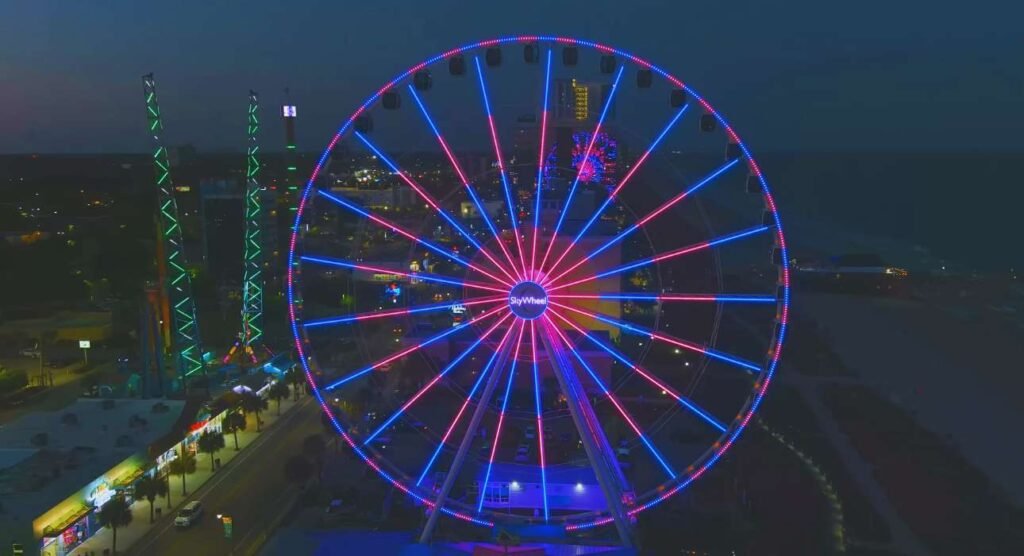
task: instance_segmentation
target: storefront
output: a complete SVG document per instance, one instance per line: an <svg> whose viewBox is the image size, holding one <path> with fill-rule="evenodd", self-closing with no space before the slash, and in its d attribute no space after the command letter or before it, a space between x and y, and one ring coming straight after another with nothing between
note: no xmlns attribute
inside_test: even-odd
<svg viewBox="0 0 1024 556"><path fill-rule="evenodd" d="M130 504L133 499L133 483L144 474L144 460L136 455L125 460L94 480L85 487L46 512L33 521L33 529L40 542L40 553L44 556L64 556L95 533L100 529L98 514L103 505L117 495L123 495Z"/></svg>
<svg viewBox="0 0 1024 556"><path fill-rule="evenodd" d="M198 439L204 432L212 432L220 434L223 432L223 422L226 415L235 409L227 409L212 417L206 409L197 416L197 420L192 425L187 435L178 443L155 458L155 475L161 475L165 467L172 461L178 458L183 451L193 456L198 456Z"/></svg>
<svg viewBox="0 0 1024 556"><path fill-rule="evenodd" d="M83 504L72 504L68 505L65 513L49 526L44 529L40 547L42 556L64 556L92 535L99 526L91 507Z"/></svg>

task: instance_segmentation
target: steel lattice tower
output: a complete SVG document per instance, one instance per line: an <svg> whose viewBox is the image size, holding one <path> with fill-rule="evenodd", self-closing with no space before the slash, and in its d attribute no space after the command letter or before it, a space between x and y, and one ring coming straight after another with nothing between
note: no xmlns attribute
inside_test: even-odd
<svg viewBox="0 0 1024 556"><path fill-rule="evenodd" d="M259 147L257 137L259 129L258 96L256 92L250 91L249 96L248 119L247 178L245 196L245 225L242 327L244 350L255 362L255 347L262 343L263 329L263 299L264 279L262 270L262 202L261 197L262 189L259 183L260 162L258 156Z"/></svg>
<svg viewBox="0 0 1024 556"><path fill-rule="evenodd" d="M158 231L165 260L166 271L162 277L162 286L170 304L173 331L172 344L179 376L183 378L203 373L202 351L196 307L192 292L191 276L187 270L177 205L174 196L168 154L162 140L163 125L156 92L153 73L143 76L144 95L149 129L154 145L153 158L156 185L158 189Z"/></svg>

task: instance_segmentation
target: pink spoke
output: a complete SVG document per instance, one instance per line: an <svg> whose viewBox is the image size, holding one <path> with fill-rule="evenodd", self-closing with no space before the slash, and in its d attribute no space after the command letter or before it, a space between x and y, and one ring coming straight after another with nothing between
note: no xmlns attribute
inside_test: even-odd
<svg viewBox="0 0 1024 556"><path fill-rule="evenodd" d="M597 375L571 342L546 314L543 317L548 325L549 330L553 331L566 347L575 357L580 364L587 372L598 387L615 408L623 419L635 433L670 478L676 477L676 473L660 453L653 445L639 426L614 395Z"/></svg>
<svg viewBox="0 0 1024 556"><path fill-rule="evenodd" d="M444 310L457 306L465 307L507 301L507 297L500 296L442 303L409 307L395 310L366 312L342 317L334 317L302 322L306 329L320 326L351 323L383 318L401 316L419 313Z"/></svg>
<svg viewBox="0 0 1024 556"><path fill-rule="evenodd" d="M511 255L497 231L490 217L483 206L448 144L428 112L426 107L415 90L415 86L409 85L409 91L435 136L463 185L480 213L482 218L492 233L510 266L518 276L518 271ZM519 276L520 281L523 276Z"/></svg>
<svg viewBox="0 0 1024 556"><path fill-rule="evenodd" d="M640 326L622 321L603 314L596 313L568 306L551 300L550 305L565 309L617 327L621 329L691 351L741 367L752 373L758 373L762 370L759 365L719 351Z"/></svg>
<svg viewBox="0 0 1024 556"><path fill-rule="evenodd" d="M568 248L564 250L559 258L544 273L551 274L562 260L572 249L589 229L632 177L643 165L653 151L675 124L687 110L688 105L684 105L663 129L659 135L650 145L620 182L610 193L608 197L595 212L590 219L577 234Z"/></svg>
<svg viewBox="0 0 1024 556"><path fill-rule="evenodd" d="M501 408L493 442L490 453L487 469L480 491L477 512L481 512L486 490L498 447L508 401L511 391L515 374L516 366L519 357L522 340L525 329L525 321L517 318L519 327L518 339L516 343L507 385ZM510 327L510 331L515 327Z"/></svg>
<svg viewBox="0 0 1024 556"><path fill-rule="evenodd" d="M506 274L511 280L516 281L485 247L478 242L471 234L443 209L437 203L420 185L413 180L379 149L362 134L358 132L353 133L360 140L383 162L408 185L430 206L457 231L472 244L497 268Z"/></svg>
<svg viewBox="0 0 1024 556"><path fill-rule="evenodd" d="M331 266L362 270L371 272L391 274L415 279L483 290L499 293L507 293L509 289L504 289L476 282L464 281L442 276L427 273L407 272L346 261L312 256L302 256L300 260Z"/></svg>
<svg viewBox="0 0 1024 556"><path fill-rule="evenodd" d="M712 239L707 241L659 254L648 258L642 259L596 274L567 283L548 288L548 293L625 272L632 269L703 250L769 230L772 226L759 226Z"/></svg>
<svg viewBox="0 0 1024 556"><path fill-rule="evenodd" d="M389 356L344 377L336 381L325 387L324 390L332 390L342 385L382 367L390 363L408 355L422 348L451 335L485 318L488 318L498 314L510 314L499 310L486 312L470 320L431 337L424 341Z"/></svg>
<svg viewBox="0 0 1024 556"><path fill-rule="evenodd" d="M364 438L364 445L368 444L389 426L443 378L482 343L502 324L513 315L509 313L496 322L465 350L448 364L445 368L426 384L422 387L375 430ZM499 345L500 348L508 338L508 332Z"/></svg>
<svg viewBox="0 0 1024 556"><path fill-rule="evenodd" d="M496 276L459 256L447 251L440 247L413 234L393 223L363 209L346 200L325 191L319 190L318 194L334 202L339 205L347 208L384 227L432 250L488 277L497 283L502 284L511 288L514 284Z"/></svg>
<svg viewBox="0 0 1024 556"><path fill-rule="evenodd" d="M483 71L478 58L474 58L478 75L481 91L484 102L488 124L493 146L499 167L499 171L509 212L510 222L515 238L522 270L522 275L526 277L527 273L524 251L518 227L515 206L511 196L511 189L509 184L493 116L489 102L489 98L483 75Z"/></svg>
<svg viewBox="0 0 1024 556"><path fill-rule="evenodd" d="M544 94L542 105L542 111L539 152L534 214L534 222L532 242L530 269L531 273L530 280L538 280L536 261L538 236L540 235L540 222L541 200L546 148L546 134L548 115L548 103L552 56L552 52L550 48L547 53Z"/></svg>
<svg viewBox="0 0 1024 556"><path fill-rule="evenodd" d="M554 283L597 255L637 230L670 208L691 195L738 163L739 159L733 159L717 169L688 189L680 193L627 228L584 257L580 258L573 266L547 281L549 283ZM552 272L557 265L561 261L557 261L552 267Z"/></svg>
<svg viewBox="0 0 1024 556"><path fill-rule="evenodd" d="M536 419L537 435L542 484L542 493L544 501L545 520L549 520L549 514L547 490L546 485L546 466L544 446L542 415L542 410L540 396L540 387L538 377L538 362L536 346L536 332L535 321L530 321L531 335L531 347L533 378L535 397Z"/></svg>
<svg viewBox="0 0 1024 556"><path fill-rule="evenodd" d="M551 253L552 248L556 241L557 237L574 195L593 147L602 128L608 110L612 103L614 96L617 91L625 66L621 66L613 83L600 116L596 124L578 168L576 176L567 196L565 204L562 208L562 212L557 223L538 269L542 271Z"/></svg>
<svg viewBox="0 0 1024 556"><path fill-rule="evenodd" d="M679 403L703 419L721 432L725 432L726 427L712 417L704 410L698 407L692 402L685 398L670 386L662 382L641 367L635 364L614 351L611 347L605 345L600 341L596 339L578 325L557 312L553 312L554 315L577 331L581 335L610 354L646 380L655 387L673 398Z"/></svg>

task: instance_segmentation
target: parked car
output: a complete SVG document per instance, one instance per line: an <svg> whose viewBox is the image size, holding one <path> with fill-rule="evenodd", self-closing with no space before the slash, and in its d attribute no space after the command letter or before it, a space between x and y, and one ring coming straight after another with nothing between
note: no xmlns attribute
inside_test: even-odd
<svg viewBox="0 0 1024 556"><path fill-rule="evenodd" d="M174 521L175 526L178 527L186 528L191 526L200 520L203 514L203 508L201 502L197 501L192 501L185 505L179 512Z"/></svg>
<svg viewBox="0 0 1024 556"><path fill-rule="evenodd" d="M24 348L19 351L19 354L25 357L35 358L39 358L42 354L38 348Z"/></svg>

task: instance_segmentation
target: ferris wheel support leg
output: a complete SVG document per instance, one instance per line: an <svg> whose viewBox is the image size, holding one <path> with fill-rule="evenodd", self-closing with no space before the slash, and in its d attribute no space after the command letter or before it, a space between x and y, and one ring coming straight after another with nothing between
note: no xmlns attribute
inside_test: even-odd
<svg viewBox="0 0 1024 556"><path fill-rule="evenodd" d="M555 333L548 328L555 325L545 319L540 336L554 369L554 374L566 399L570 413L607 504L623 546L627 548L632 548L631 527L629 516L623 502L623 494L630 490L614 455L615 453L607 439L573 366Z"/></svg>
<svg viewBox="0 0 1024 556"><path fill-rule="evenodd" d="M489 378L453 461L449 469L419 539L419 543L424 544L429 543L438 518L457 477L460 471L480 423L489 405L489 401L492 397L497 386L500 381L501 371L507 363L512 347L503 345L493 368L492 374Z"/></svg>

